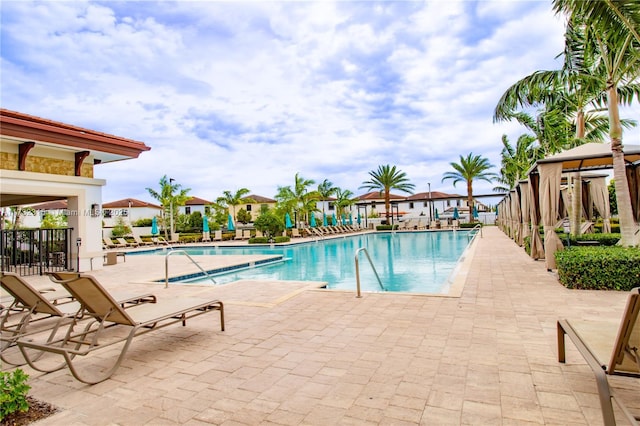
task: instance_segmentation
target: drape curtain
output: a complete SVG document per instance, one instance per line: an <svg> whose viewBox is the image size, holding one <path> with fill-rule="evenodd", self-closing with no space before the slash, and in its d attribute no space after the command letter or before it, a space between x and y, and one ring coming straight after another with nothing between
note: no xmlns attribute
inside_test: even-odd
<svg viewBox="0 0 640 426"><path fill-rule="evenodd" d="M608 189L606 185L605 178L601 177L602 178L595 178L590 180L590 189L591 197L596 208L603 218L603 233L611 233L611 224L610 220L611 216Z"/></svg>
<svg viewBox="0 0 640 426"><path fill-rule="evenodd" d="M520 201L519 192L516 188L510 193L512 194L511 201L511 206L512 222L514 230L514 241L521 247L523 242L522 231L521 208Z"/></svg>
<svg viewBox="0 0 640 426"><path fill-rule="evenodd" d="M546 163L538 166L540 177L540 187L539 192L540 208L544 231L544 246L546 266L548 270L556 269L555 252L563 248L562 243L555 232L555 225L559 219L558 206L560 194L560 188L562 168L562 163Z"/></svg>
<svg viewBox="0 0 640 426"><path fill-rule="evenodd" d="M530 214L529 212L530 208L530 202L529 197L530 197L528 185L529 186L527 181L523 181L519 183L520 202L521 232L521 236L523 240L531 234L529 226Z"/></svg>
<svg viewBox="0 0 640 426"><path fill-rule="evenodd" d="M536 260L541 259L545 257L542 241L539 231L540 217L540 209L539 192L540 176L537 174L531 174L529 177L529 209L531 232L531 238L530 257Z"/></svg>

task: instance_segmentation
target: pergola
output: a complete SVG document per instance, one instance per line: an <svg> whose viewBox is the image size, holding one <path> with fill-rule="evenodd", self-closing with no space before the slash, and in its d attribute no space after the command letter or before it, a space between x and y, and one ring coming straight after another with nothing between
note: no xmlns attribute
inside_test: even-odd
<svg viewBox="0 0 640 426"><path fill-rule="evenodd" d="M562 174L608 169L613 167L612 152L609 144L588 143L540 160L529 170L527 180L519 183L499 205L498 223L508 235L520 244L525 236L531 235L531 258L538 259L544 257L548 270L556 269L554 254L563 245L555 233L556 224L560 218L562 202L561 192ZM623 149L634 217L636 221L640 221L640 145L625 145ZM587 191L583 184L583 192L589 195L589 199L604 218L605 231L610 219L607 188L603 175L589 175L585 177ZM545 239L543 248L538 229L540 223L543 224ZM588 210L588 206L583 205L583 209Z"/></svg>

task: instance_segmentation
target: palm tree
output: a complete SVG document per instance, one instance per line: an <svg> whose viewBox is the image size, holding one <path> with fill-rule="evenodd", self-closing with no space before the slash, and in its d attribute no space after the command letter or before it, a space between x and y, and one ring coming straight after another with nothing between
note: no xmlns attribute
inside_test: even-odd
<svg viewBox="0 0 640 426"><path fill-rule="evenodd" d="M245 188L240 188L234 193L227 190L223 192L223 196L217 198L216 201L220 206L230 208L232 211L232 217L237 221L235 207L242 204L255 203L255 200L250 197L245 196L250 193L249 189Z"/></svg>
<svg viewBox="0 0 640 426"><path fill-rule="evenodd" d="M494 191L508 192L516 186L520 180L525 179L528 171L540 157L540 151L533 146L536 140L534 136L527 134L523 134L518 138L515 148L511 145L507 136L503 134L502 138L503 148L501 152L501 162L500 177L497 179L501 186L494 187Z"/></svg>
<svg viewBox="0 0 640 426"><path fill-rule="evenodd" d="M309 192L308 188L316 182L310 179L305 179L296 172L294 179L294 186L278 187L278 192L275 197L278 202L278 208L283 215L288 212L289 214L296 213L302 220L307 220L308 213L316 210L316 201L318 198L318 193L315 191Z"/></svg>
<svg viewBox="0 0 640 426"><path fill-rule="evenodd" d="M396 169L396 165L392 166L388 165L380 165L376 171L370 171L369 174L371 179L362 183L360 189L379 190L384 197L386 223L390 224L390 189L396 189L411 194L415 188L414 184L409 183L406 173Z"/></svg>
<svg viewBox="0 0 640 426"><path fill-rule="evenodd" d="M471 153L464 157L460 155L460 163L451 162L450 165L455 171L446 172L442 179L442 183L446 180L452 180L454 188L458 182L466 182L467 188L467 203L470 214L470 222L473 222L473 216L471 213L473 210L473 180L482 180L491 182L499 176L494 173L487 172L494 166L490 164L488 159Z"/></svg>
<svg viewBox="0 0 640 426"><path fill-rule="evenodd" d="M158 201L163 208L162 215L164 226L165 238L169 239L166 224L166 216L170 216L171 229L169 231L169 235L173 236L173 224L175 221L178 211L177 207L184 205L189 198L187 194L190 190L189 188L182 188L180 184L175 184L173 179L168 178L165 174L159 181L160 188L159 192L151 188L146 188L146 189L152 197ZM177 191L177 195L173 193Z"/></svg>
<svg viewBox="0 0 640 426"><path fill-rule="evenodd" d="M317 190L318 196L319 194L320 199L323 203L322 208L323 208L322 212L325 213L325 201L339 190L339 188L333 186L333 183L328 180L329 179L324 179L322 183L318 185Z"/></svg>
<svg viewBox="0 0 640 426"><path fill-rule="evenodd" d="M352 191L348 190L343 190L337 187L335 192L336 196L336 211L337 215L341 217L347 208L355 204L356 200Z"/></svg>
<svg viewBox="0 0 640 426"><path fill-rule="evenodd" d="M619 86L635 81L640 73L640 35L640 3L627 1L613 0L598 2L589 2L573 0L552 0L557 13L564 12L570 16L570 20L576 18L582 21L589 29L588 40L597 51L599 62L594 74L600 77L602 89L606 91L609 117L609 134L611 146L616 194L621 231L620 245L627 246L638 245L640 241L640 227L633 213L622 147L622 126L619 114L619 102L632 103L633 91L620 91Z"/></svg>

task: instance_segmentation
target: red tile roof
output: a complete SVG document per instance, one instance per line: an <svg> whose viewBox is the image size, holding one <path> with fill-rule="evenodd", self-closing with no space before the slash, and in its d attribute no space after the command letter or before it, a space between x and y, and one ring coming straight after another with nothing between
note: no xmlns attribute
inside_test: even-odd
<svg viewBox="0 0 640 426"><path fill-rule="evenodd" d="M137 208L146 207L157 209L161 209L162 207L158 205L131 198L127 198L125 199L119 200L106 203L103 203L102 208L126 208L133 207Z"/></svg>

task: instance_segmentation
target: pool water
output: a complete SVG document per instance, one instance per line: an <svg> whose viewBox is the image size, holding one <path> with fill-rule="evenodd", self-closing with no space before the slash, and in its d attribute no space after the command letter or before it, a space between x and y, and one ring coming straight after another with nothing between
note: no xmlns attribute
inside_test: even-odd
<svg viewBox="0 0 640 426"><path fill-rule="evenodd" d="M445 232L408 232L364 234L284 246L204 247L192 247L184 249L191 255L260 254L282 255L286 261L214 275L216 283L221 284L244 279L259 280L295 280L327 282L327 288L356 290L355 265L355 252L362 247L366 249L385 289L381 288L364 253L359 256L361 291L385 291L431 293L442 293L448 291L449 279L470 240L470 231L449 231ZM188 282L211 282L207 277Z"/></svg>

